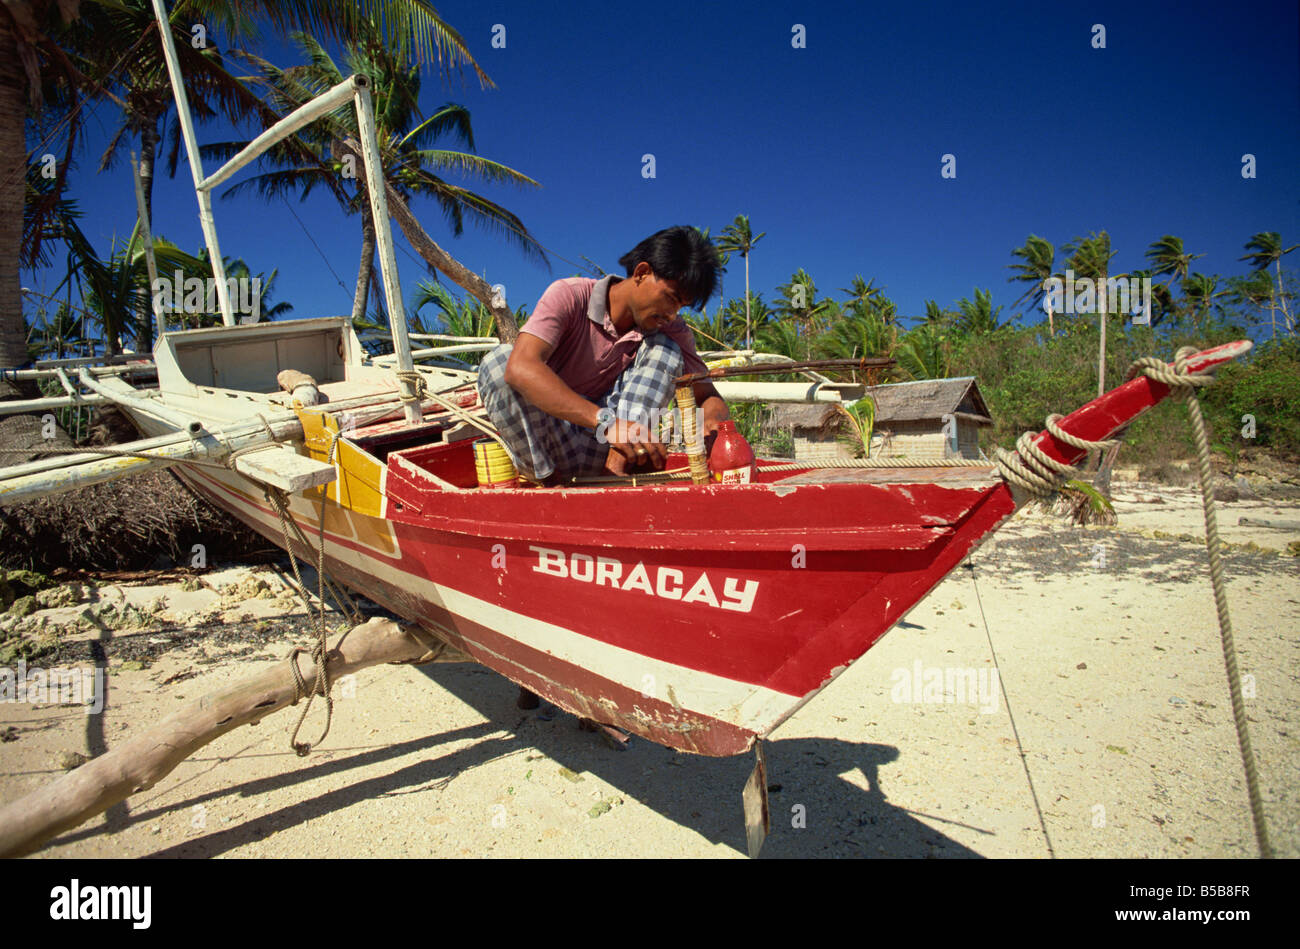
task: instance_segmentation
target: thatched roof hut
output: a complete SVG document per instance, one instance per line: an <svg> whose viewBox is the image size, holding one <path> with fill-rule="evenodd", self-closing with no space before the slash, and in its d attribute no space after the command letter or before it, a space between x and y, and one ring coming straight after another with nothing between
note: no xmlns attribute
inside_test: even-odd
<svg viewBox="0 0 1300 949"><path fill-rule="evenodd" d="M974 377L967 377L918 381L867 387L866 392L877 405L871 452L872 456L922 458L979 457L978 430L993 423ZM832 403L778 405L772 413L769 428L791 430L795 459L849 457L850 451L841 439L854 433L843 412Z"/></svg>

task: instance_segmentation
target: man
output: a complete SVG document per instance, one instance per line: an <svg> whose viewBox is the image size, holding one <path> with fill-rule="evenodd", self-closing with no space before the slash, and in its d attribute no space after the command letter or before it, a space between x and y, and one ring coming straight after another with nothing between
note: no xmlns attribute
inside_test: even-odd
<svg viewBox="0 0 1300 949"><path fill-rule="evenodd" d="M481 399L508 448L517 469L536 480L554 483L571 476L608 470L615 473L664 468L667 454L658 438L657 413L673 398L675 376L706 370L697 353L690 328L676 314L683 306L703 306L713 294L720 265L715 247L694 228L679 226L657 232L620 259L627 278L610 275L598 280L576 277L554 282L543 295L513 345L498 346L481 363L477 385ZM700 414L701 437L711 434L730 413L712 384L704 382L693 387Z"/></svg>

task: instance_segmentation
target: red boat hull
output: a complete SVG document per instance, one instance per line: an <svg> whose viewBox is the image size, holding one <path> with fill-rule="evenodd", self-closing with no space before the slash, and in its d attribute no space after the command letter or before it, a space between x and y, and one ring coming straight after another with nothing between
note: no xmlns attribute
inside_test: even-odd
<svg viewBox="0 0 1300 949"><path fill-rule="evenodd" d="M953 484L763 484L696 489L643 488L453 493L419 486L390 460L387 519L368 518L330 506L326 527L327 570L395 613L436 631L472 657L569 711L683 750L715 756L744 752L860 657L1015 508L1009 492L989 469L961 470ZM263 499L225 475L190 469L186 479L206 497L275 541L282 542L278 519ZM293 513L314 544L318 505L295 499Z"/></svg>

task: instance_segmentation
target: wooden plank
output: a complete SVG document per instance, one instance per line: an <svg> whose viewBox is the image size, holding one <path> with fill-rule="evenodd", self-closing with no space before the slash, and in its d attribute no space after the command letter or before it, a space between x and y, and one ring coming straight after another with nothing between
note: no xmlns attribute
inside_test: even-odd
<svg viewBox="0 0 1300 949"><path fill-rule="evenodd" d="M297 493L332 482L337 478L337 472L333 465L299 454L286 446L272 445L260 450L242 455L235 459L236 470L255 481L275 487L290 493Z"/></svg>

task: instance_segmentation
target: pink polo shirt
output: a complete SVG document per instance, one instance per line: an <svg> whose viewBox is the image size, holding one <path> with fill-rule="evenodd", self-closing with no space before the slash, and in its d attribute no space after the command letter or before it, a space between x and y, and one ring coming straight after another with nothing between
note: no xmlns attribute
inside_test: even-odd
<svg viewBox="0 0 1300 949"><path fill-rule="evenodd" d="M610 275L598 280L576 277L555 281L548 288L520 331L535 336L554 347L546 363L572 390L594 402L610 390L620 374L633 362L644 335L634 327L620 336L611 322L608 310L608 288L620 278ZM693 333L680 316L660 331L676 342L684 357L684 373L704 372L706 368L696 351Z"/></svg>

